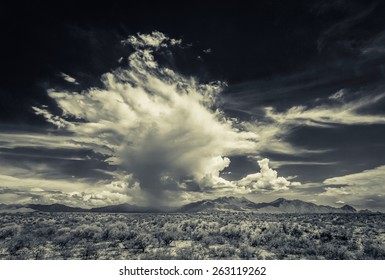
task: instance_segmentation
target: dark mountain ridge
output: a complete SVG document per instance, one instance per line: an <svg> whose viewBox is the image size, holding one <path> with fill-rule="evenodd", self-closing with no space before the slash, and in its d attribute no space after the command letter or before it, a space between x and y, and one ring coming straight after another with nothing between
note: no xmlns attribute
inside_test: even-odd
<svg viewBox="0 0 385 280"><path fill-rule="evenodd" d="M126 203L123 204L115 205L101 207L93 208L89 210L90 212L109 213L154 213L163 212L160 210L155 208L138 206L137 205L133 205Z"/></svg>
<svg viewBox="0 0 385 280"><path fill-rule="evenodd" d="M1 204L0 207L1 212L17 212L17 209L22 209L24 213L28 208L30 211L51 212L78 212L101 213L158 213L162 212L169 213L199 213L222 212L242 212L265 213L298 213L302 214L311 213L358 213L355 208L349 205L345 205L340 208L330 206L318 205L310 202L306 202L299 200L289 200L282 198L269 202L256 203L243 197L226 196L213 199L207 199L186 204L178 208L159 209L152 207L139 206L127 203L86 209L78 207L72 207L61 204L41 205L43 204L28 204L24 205L18 204L11 205ZM368 211L360 211L359 213L368 213Z"/></svg>
<svg viewBox="0 0 385 280"><path fill-rule="evenodd" d="M358 212L352 206L346 205L340 208L337 208L329 206L317 205L313 203L299 200L289 200L282 198L277 199L271 202L255 203L243 197L239 198L235 197L223 197L215 199L199 201L187 204L177 209L177 212L189 212L187 213L203 212L237 211L263 213L353 213Z"/></svg>

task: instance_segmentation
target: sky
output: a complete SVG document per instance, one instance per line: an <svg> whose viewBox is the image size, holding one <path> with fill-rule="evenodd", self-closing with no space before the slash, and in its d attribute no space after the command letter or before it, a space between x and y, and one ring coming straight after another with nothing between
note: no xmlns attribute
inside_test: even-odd
<svg viewBox="0 0 385 280"><path fill-rule="evenodd" d="M90 207L127 203L156 206L176 206L203 199L210 199L222 196L243 196L255 202L270 201L282 197L338 207L348 204L360 209L385 210L385 4L381 1L294 1L272 0L259 1L251 8L240 3L202 2L171 4L164 2L136 4L115 0L99 4L94 2L69 0L52 3L2 3L0 22L2 27L0 93L0 203L11 204L40 203L44 204L61 203L71 206Z"/></svg>

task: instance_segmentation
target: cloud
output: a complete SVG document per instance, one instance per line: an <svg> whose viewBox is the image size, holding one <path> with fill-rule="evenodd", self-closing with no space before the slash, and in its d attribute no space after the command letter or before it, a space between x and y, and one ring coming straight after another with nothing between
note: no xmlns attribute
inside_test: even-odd
<svg viewBox="0 0 385 280"><path fill-rule="evenodd" d="M162 47L174 46L175 45L180 45L182 41L181 39L177 39L179 40L169 38L164 34L158 31L154 31L150 34L144 34L138 33L137 36L129 36L128 39L122 41L123 44L129 45L133 47L137 50L145 48L152 48L157 50L158 49Z"/></svg>
<svg viewBox="0 0 385 280"><path fill-rule="evenodd" d="M305 106L294 106L290 108L285 112L279 113L272 107L266 107L265 109L266 117L274 122L283 126L292 126L290 125L298 126L300 125L325 127L336 125L378 124L385 124L385 115L378 115L364 114L359 112L367 107L375 104L380 101L385 97L384 93L376 95L371 95L340 104L327 104L316 106L312 108ZM338 94L338 98L341 99L343 95ZM336 95L332 95L332 99L336 99Z"/></svg>
<svg viewBox="0 0 385 280"><path fill-rule="evenodd" d="M45 164L36 164L32 165L25 162L19 166L5 165L2 166L2 173L0 176L0 203L40 203L45 204L60 203L72 206L90 207L95 206L102 206L112 204L128 203L146 204L140 197L143 197L137 181L133 178L132 174L117 171L105 173L111 173L104 179L97 179L78 177L61 174L55 174L54 179L47 175L55 172L60 173L58 166L52 166Z"/></svg>
<svg viewBox="0 0 385 280"><path fill-rule="evenodd" d="M293 155L308 155L328 152L333 149L310 149L295 145L289 137L297 132L299 127L331 127L343 124L347 125L381 123L385 123L385 115L366 114L362 111L377 105L383 98L385 94L369 93L348 91L344 89L339 90L326 98L325 97L308 100L308 93L317 88L322 88L331 81L327 79L321 83L319 79L316 80L302 73L274 81L274 85L258 82L230 87L225 97L221 98L226 110L230 113L234 112L243 116L245 120L241 122L242 126L258 135L256 140L259 153L263 152ZM276 102L277 106L262 107L266 103L272 103L272 100ZM254 102L256 95L262 101L259 105ZM292 104L310 104L306 106L293 106ZM303 96L296 96L299 92L303 92ZM288 102L281 103L282 97ZM362 99L356 96L365 95ZM306 84L301 80L307 80Z"/></svg>
<svg viewBox="0 0 385 280"><path fill-rule="evenodd" d="M68 122L64 119L58 116L51 114L48 110L40 108L33 106L32 108L35 112L36 115L42 115L46 120L54 125L59 128L62 128L70 125L72 124Z"/></svg>
<svg viewBox="0 0 385 280"><path fill-rule="evenodd" d="M64 80L70 83L78 85L80 84L76 81L76 79L66 74L61 72L60 75Z"/></svg>
<svg viewBox="0 0 385 280"><path fill-rule="evenodd" d="M352 39L351 38L353 32L348 32L355 26L366 18L370 16L377 6L379 2L374 1L370 5L366 5L352 10L347 17L338 22L334 24L330 27L322 32L321 35L317 41L317 47L320 52L329 45L332 44L346 45L346 46L350 47ZM341 5L341 7L346 6L343 8L345 11L352 7L349 3L345 3ZM348 37L344 34L349 34L349 37Z"/></svg>
<svg viewBox="0 0 385 280"><path fill-rule="evenodd" d="M373 188L376 186L382 186L385 178L385 165L376 168L362 171L363 172L337 177L329 178L324 181L325 184L332 185L358 186L373 186Z"/></svg>
<svg viewBox="0 0 385 280"><path fill-rule="evenodd" d="M281 154L296 155L301 155L318 154L328 152L333 149L309 149L300 147L292 144L288 141L286 141L286 137L292 133L292 131L295 127L294 123L290 122L286 122L283 118L280 122L268 120L269 121L264 120L251 122L242 122L242 126L246 128L248 131L252 132L256 135L255 142L256 148L255 152L249 155L256 155L261 152L272 152Z"/></svg>
<svg viewBox="0 0 385 280"><path fill-rule="evenodd" d="M31 166L32 160L4 169L3 180L0 187L13 189L14 201L30 201L52 203L60 201L69 205L93 206L127 202L151 205L179 203L204 198L224 195L270 193L286 191L301 184L280 176L270 167L268 158L257 162L261 171L244 176L241 180L230 181L221 177L222 171L231 165L230 157L257 155L264 146L270 146L280 150L290 149L290 145L269 141L278 135L282 127L252 124L228 117L218 107L218 97L226 84L222 82L200 83L195 77L186 77L158 64L154 53L159 49L178 45L181 41L169 39L166 35L157 32L150 34L139 34L124 41L135 49L128 58L129 67L116 69L101 76L103 86L90 88L81 92L60 91L49 88L48 94L56 103L62 114L54 114L47 106L33 107L35 114L43 117L57 129L41 133L3 133L0 147L14 153L21 149L25 152L30 151L32 159L36 157L36 149L41 149L43 158L70 160L77 159L83 166L84 176L70 176L67 164L55 166L56 160ZM84 173L95 175L95 171L101 174L93 179ZM75 152L64 156L62 152L69 149ZM104 162L96 165L92 162Z"/></svg>
<svg viewBox="0 0 385 280"><path fill-rule="evenodd" d="M154 51L179 44L180 40L173 40L158 31L151 34L140 34L131 37L123 42L132 46L136 50L128 57L129 67L116 69L102 76L103 88L90 88L80 93L72 92L49 90L48 94L57 103L63 115L56 115L50 112L48 108L34 108L36 114L41 115L49 122L69 134L73 142L97 152L102 152L109 157L105 161L130 174L138 181L148 203L154 204L166 201L170 192L200 191L218 187L226 181L218 176L222 170L230 165L229 157L236 155L246 155L257 151L257 134L249 131L240 123L233 119L227 118L223 112L217 108L217 96L226 84L219 82L203 84L193 77L186 77L158 64L154 57ZM193 180L199 187L193 184L186 184L185 180Z"/></svg>
<svg viewBox="0 0 385 280"><path fill-rule="evenodd" d="M107 189L101 189L97 191L92 191L88 190L80 192L79 191L69 192L59 190L55 191L52 191L34 188L29 190L25 189L10 188L6 187L7 188L0 187L0 203L8 204L11 202L14 204L50 204L57 203L64 204L69 206L86 208L109 205L114 205L124 203L141 203L140 200L130 198L127 194L111 191Z"/></svg>
<svg viewBox="0 0 385 280"><path fill-rule="evenodd" d="M364 58L371 59L375 59L381 57L383 57L385 53L385 49L384 45L385 41L385 31L382 31L382 32L378 34L372 38L365 44L362 46L360 50Z"/></svg>
<svg viewBox="0 0 385 280"><path fill-rule="evenodd" d="M322 195L343 201L346 203L351 203L362 208L367 208L383 210L383 205L385 205L385 187L384 183L385 179L385 164L376 168L362 171L362 172L336 177L326 179L323 183L328 186ZM381 207L376 203L380 201L384 202Z"/></svg>
<svg viewBox="0 0 385 280"><path fill-rule="evenodd" d="M282 161L276 161L276 160L272 162L271 165L274 168L279 168L277 167L296 165L311 166L315 165L316 166L322 166L335 165L339 163L337 162L327 162L309 161L297 161L299 160L293 161L286 161L280 160Z"/></svg>
<svg viewBox="0 0 385 280"><path fill-rule="evenodd" d="M269 167L269 160L266 158L259 161L258 160L258 164L260 168L260 172L248 175L235 183L238 185L253 192L257 192L276 191L288 190L290 186L297 186L301 184L298 182L289 182L286 178L282 177L278 177L277 171L274 170Z"/></svg>
<svg viewBox="0 0 385 280"><path fill-rule="evenodd" d="M333 94L328 97L329 99L334 100L341 100L343 99L345 94L345 90L343 89L340 90Z"/></svg>

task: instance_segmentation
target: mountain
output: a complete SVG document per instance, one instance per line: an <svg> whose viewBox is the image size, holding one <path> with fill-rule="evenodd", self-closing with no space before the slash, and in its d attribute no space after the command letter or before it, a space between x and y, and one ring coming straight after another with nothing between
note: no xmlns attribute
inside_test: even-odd
<svg viewBox="0 0 385 280"><path fill-rule="evenodd" d="M138 205L123 204L100 207L86 209L78 207L72 207L61 204L52 204L48 205L36 204L30 204L24 205L18 204L8 205L4 204L0 204L0 213L8 213L31 212L85 212L113 213L147 213L162 212L158 209L153 208L137 206Z"/></svg>
<svg viewBox="0 0 385 280"><path fill-rule="evenodd" d="M340 208L337 208L329 206L323 206L312 203L299 200L288 200L281 198L268 203L255 203L243 197L242 198L232 197L223 197L212 200L204 200L188 204L181 207L176 212L186 212L190 213L201 212L236 211L263 213L355 213L356 211L353 207L346 205Z"/></svg>
<svg viewBox="0 0 385 280"><path fill-rule="evenodd" d="M107 213L155 213L164 212L191 213L206 212L206 213L230 211L235 212L272 213L299 213L303 214L308 213L357 213L356 209L349 205L345 205L341 208L337 208L329 206L316 205L316 204L299 200L289 200L282 198L270 202L256 203L249 200L244 197L225 196L210 200L208 199L187 204L179 208L175 209L170 208L162 210L150 207L146 207L128 204L113 205L88 209L76 207L72 207L60 204L43 205L39 204L30 204L24 205L18 204L10 205L0 204L0 213L7 213L30 212L38 211L43 212L84 212Z"/></svg>
<svg viewBox="0 0 385 280"><path fill-rule="evenodd" d="M126 203L123 204L115 205L100 207L90 209L90 212L109 213L154 213L161 212L160 210L155 208L145 207L135 205L131 205Z"/></svg>
<svg viewBox="0 0 385 280"><path fill-rule="evenodd" d="M379 211L374 211L376 212L366 209L362 210L360 210L359 213L361 214L376 215L383 214Z"/></svg>
<svg viewBox="0 0 385 280"><path fill-rule="evenodd" d="M77 207L71 207L61 204L42 205L40 204L28 204L27 207L37 211L44 212L86 212L89 210L81 208Z"/></svg>
<svg viewBox="0 0 385 280"><path fill-rule="evenodd" d="M346 211L344 212L352 213L356 213L357 211L355 208L349 205L345 205L339 209Z"/></svg>
<svg viewBox="0 0 385 280"><path fill-rule="evenodd" d="M4 204L0 204L0 213L21 213L34 212L35 210L30 208L26 205L16 204L10 205Z"/></svg>
<svg viewBox="0 0 385 280"><path fill-rule="evenodd" d="M353 213L357 211L354 208L348 205L346 205L340 208L337 208L329 206L317 205L313 203L309 202L305 202L300 200L289 200L282 198L276 200L269 203L263 203L263 207L259 208L258 212L269 213Z"/></svg>
<svg viewBox="0 0 385 280"><path fill-rule="evenodd" d="M240 198L236 197L222 197L212 200L204 200L187 204L183 206L176 210L176 212L187 212L191 213L196 212L206 212L229 211L252 211L258 208L258 204L255 203L243 197Z"/></svg>

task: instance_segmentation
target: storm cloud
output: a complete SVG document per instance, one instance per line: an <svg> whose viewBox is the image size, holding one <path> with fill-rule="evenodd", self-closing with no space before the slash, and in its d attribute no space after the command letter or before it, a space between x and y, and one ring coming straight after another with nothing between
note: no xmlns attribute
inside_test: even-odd
<svg viewBox="0 0 385 280"><path fill-rule="evenodd" d="M236 155L248 155L258 152L259 136L236 119L227 117L217 105L217 97L226 84L218 81L203 84L197 78L183 76L169 68L159 65L154 56L154 52L180 45L182 40L174 40L157 31L150 34L138 34L122 42L133 47L134 51L128 56L128 68L119 68L102 75L103 88L90 88L82 92L72 92L49 90L49 95L57 104L62 111L62 115L55 115L47 108L34 107L35 112L57 127L71 133L73 141L84 147L107 156L105 162L128 174L132 174L132 178L138 182L142 191L149 203L161 203L166 200L168 192L182 192L197 191L201 188L208 189L217 187L218 182L224 181L219 174L231 164L229 157ZM264 188L268 189L267 185L272 183L272 189L279 187L286 188L290 183L283 178L277 178L276 172L266 167L267 163L263 161L260 165ZM258 178L252 174L232 186L244 188L249 180L258 185ZM185 183L186 180L193 180L200 187L197 188Z"/></svg>

